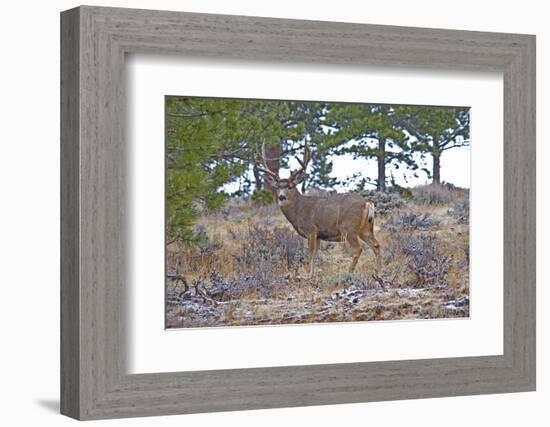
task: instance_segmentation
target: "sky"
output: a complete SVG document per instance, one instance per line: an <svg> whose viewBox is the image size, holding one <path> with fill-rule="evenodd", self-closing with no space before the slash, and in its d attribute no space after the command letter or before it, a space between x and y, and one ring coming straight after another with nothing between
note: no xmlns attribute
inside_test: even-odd
<svg viewBox="0 0 550 427"><path fill-rule="evenodd" d="M441 181L449 182L459 187L470 188L470 147L457 147L443 152L441 159ZM377 175L377 164L375 160L353 159L351 155L333 157L333 171L332 176L337 177L341 177L350 176L358 172L363 172L368 176L374 179ZM397 170L392 166L387 166L386 171L387 178L389 179L392 173L397 184L404 187L413 187L430 183L431 181L423 171L416 171L418 177L414 177L414 171L407 171L405 167L401 165ZM432 168L432 161L431 157L427 157L423 163L418 156L417 162L431 170ZM349 188L337 188L337 190L349 190ZM292 167L298 167L297 162L292 164Z"/></svg>
<svg viewBox="0 0 550 427"><path fill-rule="evenodd" d="M470 188L470 147L459 147L444 151L441 158L441 168L440 173L441 181L451 183L459 187L466 188ZM356 173L360 172L374 180L377 175L377 164L375 159L355 159L350 155L342 155L340 156L330 156L333 161L333 169L331 176L336 177L340 179L351 176ZM417 172L418 177L415 177L413 171L408 171L403 165L396 169L392 166L386 166L386 173L387 177L389 181L392 173L397 184L404 187L413 187L430 183L431 181L423 171L419 170ZM428 155L425 160L421 160L418 155L416 161L420 167L425 167L429 170L432 170L432 159ZM230 193L238 190L238 183L230 183L223 188ZM297 169L299 165L295 158L290 158L290 169ZM341 192L351 191L352 187L338 186L334 189ZM289 169L282 169L280 172L281 177L287 177L291 174ZM374 190L375 186L373 183L372 187Z"/></svg>

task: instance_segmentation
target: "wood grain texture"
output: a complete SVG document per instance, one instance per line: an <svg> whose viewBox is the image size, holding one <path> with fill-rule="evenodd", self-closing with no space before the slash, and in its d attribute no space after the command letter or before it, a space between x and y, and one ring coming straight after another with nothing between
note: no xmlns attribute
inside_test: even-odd
<svg viewBox="0 0 550 427"><path fill-rule="evenodd" d="M82 7L62 13L62 146L61 150L62 168L62 366L61 391L62 413L78 419L92 419L297 406L535 390L535 36L232 16L91 7ZM130 275L127 264L126 183L127 177L124 103L125 99L124 55L128 53L175 54L190 57L237 58L246 60L289 61L296 65L316 63L329 66L360 67L364 65L384 65L457 70L503 71L504 79L504 335L504 355L497 356L208 371L127 375L125 366L126 352L125 296Z"/></svg>
<svg viewBox="0 0 550 427"><path fill-rule="evenodd" d="M61 181L61 243L61 275L61 335L60 339L61 369L60 385L61 389L61 412L73 417L78 417L80 413L80 385L79 376L80 372L79 341L80 336L79 327L80 323L79 254L79 101L80 92L79 79L79 14L77 9L66 12L61 22L61 109L60 113L61 121L60 137L61 136L60 162L62 166Z"/></svg>

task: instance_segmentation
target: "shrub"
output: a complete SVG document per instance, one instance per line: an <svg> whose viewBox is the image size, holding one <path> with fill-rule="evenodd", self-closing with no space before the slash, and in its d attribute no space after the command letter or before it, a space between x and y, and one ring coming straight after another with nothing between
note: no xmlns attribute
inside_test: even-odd
<svg viewBox="0 0 550 427"><path fill-rule="evenodd" d="M423 233L418 235L408 235L403 237L402 244L402 249L404 254L408 256L408 267L413 272L416 277L416 283L413 285L424 287L441 286L445 285L449 266L451 258L439 251L437 238L434 233Z"/></svg>
<svg viewBox="0 0 550 427"><path fill-rule="evenodd" d="M378 213L385 214L389 213L403 206L405 202L405 200L399 193L395 192L380 192L372 190L366 190L359 193L364 197L370 201L374 203L376 212Z"/></svg>
<svg viewBox="0 0 550 427"><path fill-rule="evenodd" d="M395 193L398 194L405 199L412 199L413 197L412 191L410 188L404 187L395 184L395 183L391 185L393 186L388 187L386 191L391 193Z"/></svg>
<svg viewBox="0 0 550 427"><path fill-rule="evenodd" d="M419 186L412 189L413 198L417 203L431 205L445 204L450 203L453 199L453 190L447 186L438 184L431 184L429 185Z"/></svg>
<svg viewBox="0 0 550 427"><path fill-rule="evenodd" d="M280 227L274 229L273 233L274 243L280 245L279 253L287 268L293 268L303 263L306 257L307 253L305 245L305 240L292 231L286 228Z"/></svg>
<svg viewBox="0 0 550 427"><path fill-rule="evenodd" d="M195 241L200 245L207 245L209 240L208 234L207 233L206 228L203 224L199 224L195 227L194 232L197 240Z"/></svg>
<svg viewBox="0 0 550 427"><path fill-rule="evenodd" d="M239 300L245 296L251 296L256 295L265 298L273 298L277 293L284 292L285 287L291 286L290 282L271 269L271 265L263 264L254 270L249 272L242 272L234 277L228 279L224 278L216 271L212 272L209 280L203 282L204 289L211 298L218 302L223 301Z"/></svg>
<svg viewBox="0 0 550 427"><path fill-rule="evenodd" d="M258 269L257 271L247 274L241 273L238 276L227 281L216 282L212 281L212 289L218 289L222 291L220 297L225 300L235 300L239 299L245 295L250 295L252 292L266 297L271 297L275 291L277 282L273 278L271 274L266 274L267 272L263 269Z"/></svg>
<svg viewBox="0 0 550 427"><path fill-rule="evenodd" d="M414 230L419 229L428 229L439 224L439 220L432 217L430 213L419 214L412 212L399 212L392 215L386 222L386 228L391 231L400 231L404 229Z"/></svg>
<svg viewBox="0 0 550 427"><path fill-rule="evenodd" d="M356 289L365 289L368 285L367 278L359 273L355 272L340 272L324 278L324 282L328 285L332 286L339 285L343 287L343 289L347 289L351 288Z"/></svg>
<svg viewBox="0 0 550 427"><path fill-rule="evenodd" d="M259 206L265 206L271 204L273 201L273 195L269 190L261 189L254 191L254 192L251 197L251 199L254 203L255 204Z"/></svg>
<svg viewBox="0 0 550 427"><path fill-rule="evenodd" d="M248 233L246 240L249 243L243 247L243 261L249 269L257 269L260 265L270 264L276 266L284 266L289 269L298 267L304 261L306 254L304 239L299 236L294 232L284 227L277 227L272 229L260 227L254 227Z"/></svg>
<svg viewBox="0 0 550 427"><path fill-rule="evenodd" d="M469 223L469 197L464 197L456 201L455 201L452 207L448 209L448 214L456 220L460 224L465 224Z"/></svg>

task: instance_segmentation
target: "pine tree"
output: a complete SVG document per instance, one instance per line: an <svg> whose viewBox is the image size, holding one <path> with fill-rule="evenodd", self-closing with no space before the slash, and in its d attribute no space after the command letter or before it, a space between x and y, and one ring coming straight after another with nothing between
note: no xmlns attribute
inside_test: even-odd
<svg viewBox="0 0 550 427"><path fill-rule="evenodd" d="M440 184L441 155L447 150L470 145L470 132L469 128L470 120L470 113L468 108L437 107L411 106L410 107L403 107L400 122L401 127L409 134L414 137L415 142L412 144L415 150L432 156L432 169L431 174L433 183Z"/></svg>
<svg viewBox="0 0 550 427"><path fill-rule="evenodd" d="M377 173L376 186L378 191L386 191L386 169L388 165L404 163L408 167L413 168L417 167L412 158L406 135L397 125L400 115L399 109L389 105L371 104L334 104L329 107L324 124L328 130L324 141L324 145L330 153L335 155L352 154L354 158L374 158L377 162Z"/></svg>

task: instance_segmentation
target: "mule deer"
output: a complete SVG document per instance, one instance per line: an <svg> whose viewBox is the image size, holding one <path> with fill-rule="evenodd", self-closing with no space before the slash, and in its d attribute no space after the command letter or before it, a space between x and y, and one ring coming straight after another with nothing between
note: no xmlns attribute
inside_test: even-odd
<svg viewBox="0 0 550 427"><path fill-rule="evenodd" d="M256 164L257 170L263 173L265 178L276 191L278 205L286 218L291 224L299 235L308 239L308 245L309 253L307 262L309 275L313 275L314 261L321 240L334 242L345 241L351 246L353 256L349 269L350 273L354 270L365 244L372 249L379 261L379 244L374 235L374 221L375 211L374 204L357 194L338 194L323 196L307 196L300 193L297 187L306 177L306 169L311 157L311 153L306 143L303 159L296 158L300 165L299 169L292 171L289 178L280 178L277 174L270 170L265 161L265 150L262 151L262 164Z"/></svg>

